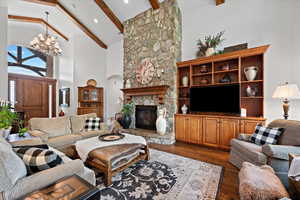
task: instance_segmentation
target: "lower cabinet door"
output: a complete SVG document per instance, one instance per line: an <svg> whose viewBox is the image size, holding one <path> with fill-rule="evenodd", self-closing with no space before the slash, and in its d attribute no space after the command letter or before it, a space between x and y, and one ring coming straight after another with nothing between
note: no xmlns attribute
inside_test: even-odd
<svg viewBox="0 0 300 200"><path fill-rule="evenodd" d="M202 144L203 126L203 118L201 117L191 117L190 120L190 130L188 140L189 143L198 144Z"/></svg>
<svg viewBox="0 0 300 200"><path fill-rule="evenodd" d="M260 123L264 124L264 121L259 122L261 121L248 120L244 120L241 122L242 126L241 124L241 128L240 132L242 133L249 134L253 134L255 130L256 125Z"/></svg>
<svg viewBox="0 0 300 200"><path fill-rule="evenodd" d="M219 145L219 122L220 122L219 118L216 118L206 117L204 123L203 140L203 144L209 146L218 147Z"/></svg>
<svg viewBox="0 0 300 200"><path fill-rule="evenodd" d="M239 120L231 119L221 119L220 126L220 132L219 136L220 140L220 147L226 149L230 149L230 143L231 139L235 138L238 136L239 132Z"/></svg>
<svg viewBox="0 0 300 200"><path fill-rule="evenodd" d="M190 117L180 116L176 116L175 122L176 124L176 140L179 141L188 142L189 135L190 125Z"/></svg>

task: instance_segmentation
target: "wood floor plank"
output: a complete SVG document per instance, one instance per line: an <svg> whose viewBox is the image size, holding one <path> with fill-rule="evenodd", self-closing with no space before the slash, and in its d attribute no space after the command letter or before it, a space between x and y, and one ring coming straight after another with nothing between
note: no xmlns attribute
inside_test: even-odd
<svg viewBox="0 0 300 200"><path fill-rule="evenodd" d="M223 177L219 193L218 200L239 200L238 189L238 169L228 162L229 152L226 152L210 148L203 147L196 145L188 144L180 142L175 143L177 144L172 145L168 145L150 144L150 147L159 150L167 152L194 159L210 163L223 166L224 170Z"/></svg>

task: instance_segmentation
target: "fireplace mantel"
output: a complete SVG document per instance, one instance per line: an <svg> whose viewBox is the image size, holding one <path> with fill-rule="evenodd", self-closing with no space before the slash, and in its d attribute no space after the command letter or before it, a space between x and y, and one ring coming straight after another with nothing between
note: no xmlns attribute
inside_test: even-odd
<svg viewBox="0 0 300 200"><path fill-rule="evenodd" d="M132 97L135 96L143 96L158 95L159 101L160 104L164 104L164 99L166 94L169 87L168 85L161 85L159 86L139 87L137 88L129 88L121 89L125 95L127 101L131 101Z"/></svg>

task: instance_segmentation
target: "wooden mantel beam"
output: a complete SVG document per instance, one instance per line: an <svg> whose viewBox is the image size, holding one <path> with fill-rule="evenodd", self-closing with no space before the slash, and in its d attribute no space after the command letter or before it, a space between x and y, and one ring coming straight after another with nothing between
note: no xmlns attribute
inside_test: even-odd
<svg viewBox="0 0 300 200"><path fill-rule="evenodd" d="M45 25L54 32L59 35L67 41L69 41L69 40L66 36L53 26L48 23L43 19L39 18L28 17L24 16L8 15L8 19L11 20L21 22L23 22L36 23Z"/></svg>
<svg viewBox="0 0 300 200"><path fill-rule="evenodd" d="M161 8L160 7L158 0L149 0L151 5L154 10L157 9Z"/></svg>
<svg viewBox="0 0 300 200"><path fill-rule="evenodd" d="M217 6L222 4L225 3L225 0L216 0L216 4Z"/></svg>
<svg viewBox="0 0 300 200"><path fill-rule="evenodd" d="M116 26L120 31L122 34L124 31L124 27L122 23L121 22L103 0L95 0L95 2L102 10L106 15Z"/></svg>
<svg viewBox="0 0 300 200"><path fill-rule="evenodd" d="M35 3L43 5L53 6L58 8L70 18L73 23L77 26L87 35L93 40L100 46L105 49L109 48L107 46L107 45L94 34L93 34L91 30L89 29L69 11L60 3L56 0L22 0L25 1Z"/></svg>

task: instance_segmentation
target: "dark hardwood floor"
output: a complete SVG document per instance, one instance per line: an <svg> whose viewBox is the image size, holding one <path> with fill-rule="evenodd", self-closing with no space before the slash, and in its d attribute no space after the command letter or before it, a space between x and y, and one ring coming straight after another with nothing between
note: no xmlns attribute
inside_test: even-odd
<svg viewBox="0 0 300 200"><path fill-rule="evenodd" d="M223 166L224 168L223 178L221 182L221 185L218 197L219 200L239 200L238 191L238 169L228 162L229 152L226 152L214 149L203 147L196 145L183 143L178 141L175 145L168 145L150 144L150 147L156 149L167 152L202 161L219 165Z"/></svg>

